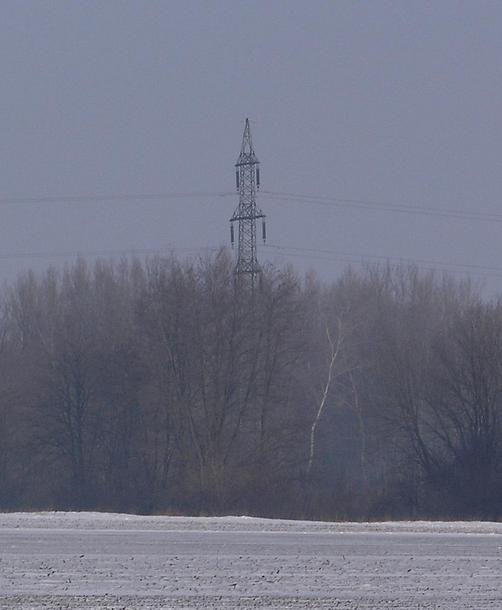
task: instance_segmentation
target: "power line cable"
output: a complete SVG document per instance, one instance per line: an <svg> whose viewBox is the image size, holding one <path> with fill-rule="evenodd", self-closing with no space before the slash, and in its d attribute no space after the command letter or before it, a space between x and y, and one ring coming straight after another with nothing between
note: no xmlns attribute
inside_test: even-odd
<svg viewBox="0 0 502 610"><path fill-rule="evenodd" d="M316 248L307 248L274 244L265 244L264 249L280 251L284 256L329 261L336 260L353 264L366 264L370 259L382 263L386 262L411 264L416 265L423 269L435 270L439 268L456 273L502 277L502 267L456 263L438 260L397 257L362 253L346 252ZM75 258L81 256L97 257L132 256L149 256L174 253L194 253L215 252L221 249L220 246L180 247L155 248L104 249L88 250L62 251L45 251L23 252L0 253L0 260L33 258L38 259L63 258Z"/></svg>
<svg viewBox="0 0 502 610"><path fill-rule="evenodd" d="M270 191L263 190L262 193L266 198L279 201L283 201L287 203L294 203L342 208L345 207L382 212L393 212L407 214L445 217L466 220L475 220L491 222L502 222L502 214L483 212L476 212L464 211L451 208L436 208L383 201L334 197L291 193Z"/></svg>
<svg viewBox="0 0 502 610"><path fill-rule="evenodd" d="M496 275L498 277L502 277L502 267L482 265L457 263L431 259L410 258L348 252L343 252L325 249L313 248L305 248L293 246L285 246L274 244L267 244L263 247L284 252L286 256L300 256L312 258L316 258L320 260L330 260L337 259L357 264L363 264L369 260L375 260L379 262L385 262L413 264L423 268L434 269L440 267L453 272L460 272L466 274L471 273Z"/></svg>
<svg viewBox="0 0 502 610"><path fill-rule="evenodd" d="M421 206L378 200L348 198L308 194L262 190L261 195L267 199L285 202L328 207L343 208L347 207L378 212L393 212L407 214L445 217L466 220L473 220L502 223L502 214L486 212L472 212L449 208L435 208L428 206ZM194 192L123 193L106 195L96 194L53 196L13 197L0 197L0 205L47 204L55 203L60 204L84 203L88 202L95 203L174 200L179 199L221 198L234 197L235 192L223 192L200 191Z"/></svg>
<svg viewBox="0 0 502 610"><path fill-rule="evenodd" d="M174 193L165 192L163 193L149 193L98 195L99 194L79 195L55 196L21 197L8 197L0 198L0 205L31 204L64 203L107 202L133 201L156 200L167 200L193 198L222 198L236 195L232 192L183 192Z"/></svg>
<svg viewBox="0 0 502 610"><path fill-rule="evenodd" d="M136 248L128 249L107 249L85 250L63 251L44 251L22 252L0 253L0 260L32 258L39 259L62 258L74 258L82 256L96 257L131 256L146 256L160 254L167 254L175 252L194 253L216 251L221 248L210 246L203 246L199 247L177 247L155 248L148 248L140 249Z"/></svg>
<svg viewBox="0 0 502 610"><path fill-rule="evenodd" d="M262 190L261 193L270 199L291 203L312 204L333 207L354 207L366 210L451 217L466 220L477 220L493 222L502 222L502 214L478 212L470 212L445 208L440 209L365 199L355 199ZM265 247L282 251L286 256L298 256L320 260L331 260L336 259L359 264L364 260L372 260L398 262L404 262L421 266L454 268L463 273L481 273L502 274L502 267L469 264L453 263L436 260L417 259L376 255L350 253L314 248L291 247L270 244ZM80 195L0 198L0 205L27 204L105 202L156 200L168 200L192 198L219 198L235 196L234 192L198 192L127 193L107 195L92 194ZM0 253L0 259L71 257L82 256L103 256L134 255L141 256L172 252L196 252L218 249L213 247L199 248L173 248L169 248L69 251L26 252Z"/></svg>

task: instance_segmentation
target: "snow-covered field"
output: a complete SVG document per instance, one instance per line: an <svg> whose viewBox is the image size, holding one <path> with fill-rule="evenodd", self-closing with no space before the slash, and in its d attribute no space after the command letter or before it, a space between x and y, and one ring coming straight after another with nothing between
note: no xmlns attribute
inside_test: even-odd
<svg viewBox="0 0 502 610"><path fill-rule="evenodd" d="M502 610L502 523L375 523L371 524L302 522L235 517L217 518L153 517L89 513L16 513L0 515L0 608L5 609L172 609L368 609L447 609Z"/></svg>

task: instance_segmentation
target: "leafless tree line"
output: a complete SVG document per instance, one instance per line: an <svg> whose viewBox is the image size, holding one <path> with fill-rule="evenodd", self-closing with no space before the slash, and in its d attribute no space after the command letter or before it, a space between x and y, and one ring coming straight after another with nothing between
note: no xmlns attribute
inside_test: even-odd
<svg viewBox="0 0 502 610"><path fill-rule="evenodd" d="M265 269L259 289L252 292L246 282L235 282L231 257L225 251L195 262L169 258L88 264L82 259L62 271L49 270L42 276L27 273L1 293L0 333L0 507L4 509L65 508L194 514L244 513L286 517L364 519L424 517L499 519L502 501L502 301L485 301L470 284L411 267L348 269L338 281L327 285L312 275L300 279L292 269Z"/></svg>

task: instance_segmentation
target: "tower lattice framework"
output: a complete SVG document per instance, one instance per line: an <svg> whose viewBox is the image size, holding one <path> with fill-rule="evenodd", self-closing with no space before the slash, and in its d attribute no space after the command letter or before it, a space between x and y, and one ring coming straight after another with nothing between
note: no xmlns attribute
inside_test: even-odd
<svg viewBox="0 0 502 610"><path fill-rule="evenodd" d="M262 238L265 243L266 234L265 216L256 203L256 195L260 185L260 176L259 161L254 150L251 135L249 119L246 119L240 154L236 163L236 187L239 194L239 204L230 220L231 226L231 237L232 247L234 243L234 223L238 221L237 262L235 268L236 276L248 275L251 279L252 287L254 285L256 278L261 272L261 267L257 258L257 230L256 221L262 218Z"/></svg>

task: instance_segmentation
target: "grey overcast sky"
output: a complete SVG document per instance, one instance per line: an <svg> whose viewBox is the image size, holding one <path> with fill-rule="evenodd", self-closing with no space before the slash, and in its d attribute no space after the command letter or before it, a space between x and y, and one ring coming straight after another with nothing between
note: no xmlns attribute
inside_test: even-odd
<svg viewBox="0 0 502 610"><path fill-rule="evenodd" d="M279 199L263 191L258 202L268 217L268 236L272 247L258 250L261 261L292 262L302 271L315 267L324 278L335 278L349 260L413 259L439 262L460 273L469 268L486 282L492 294L502 288L502 1L353 0L183 1L3 0L0 27L1 96L0 101L0 279L11 279L17 271L63 263L65 253L91 253L121 250L161 250L208 247L229 244L229 219L237 202L234 190L234 164L239 151L245 116L251 119L255 149L261 162L262 190L302 196ZM105 200L99 197L152 193L208 193L205 197ZM312 196L363 201L341 206L334 200L312 201ZM408 206L426 208L427 214L409 213ZM61 196L62 202L42 201ZM91 200L63 199L82 196Z"/></svg>

